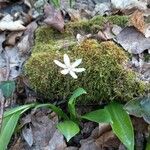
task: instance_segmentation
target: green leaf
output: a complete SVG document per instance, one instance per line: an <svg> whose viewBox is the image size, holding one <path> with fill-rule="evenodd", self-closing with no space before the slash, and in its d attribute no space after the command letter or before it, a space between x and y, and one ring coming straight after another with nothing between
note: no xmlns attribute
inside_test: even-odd
<svg viewBox="0 0 150 150"><path fill-rule="evenodd" d="M7 117L7 121L6 122L4 118L5 126L1 125L3 126L3 130L1 130L0 135L0 148L1 150L5 150L7 149L7 145L8 145L12 135L15 129L19 119L21 111L17 111L19 112L15 113L8 118Z"/></svg>
<svg viewBox="0 0 150 150"><path fill-rule="evenodd" d="M150 136L147 141L146 148L146 150L150 150Z"/></svg>
<svg viewBox="0 0 150 150"><path fill-rule="evenodd" d="M55 106L55 105L49 103L47 104L39 104L34 108L37 109L41 107L47 107L51 109L53 111L60 117L61 117L66 120L68 120L69 119L67 115L63 112L61 108Z"/></svg>
<svg viewBox="0 0 150 150"><path fill-rule="evenodd" d="M93 111L84 115L85 116L81 116L81 118L89 120L94 122L101 123L110 123L111 121L111 119L109 113L104 109L98 109L100 110Z"/></svg>
<svg viewBox="0 0 150 150"><path fill-rule="evenodd" d="M86 92L83 88L79 88L75 90L69 100L68 105L68 109L70 114L70 118L73 120L75 120L77 116L75 108L75 104L77 103L75 103L77 98L82 95L87 93Z"/></svg>
<svg viewBox="0 0 150 150"><path fill-rule="evenodd" d="M51 0L55 7L60 7L60 0Z"/></svg>
<svg viewBox="0 0 150 150"><path fill-rule="evenodd" d="M3 121L2 123L2 127L0 133L0 150L6 150L8 144L12 136L17 124L21 114L23 113L32 107L33 107L37 104L31 104L27 105L21 106L14 108L13 108L5 112L4 113Z"/></svg>
<svg viewBox="0 0 150 150"><path fill-rule="evenodd" d="M67 140L67 142L78 133L79 133L80 130L78 125L74 122L70 120L65 120L67 121L61 122L57 125L58 130L64 135Z"/></svg>
<svg viewBox="0 0 150 150"><path fill-rule="evenodd" d="M22 111L26 109L28 109L32 107L35 107L36 105L34 102L33 104L29 104L21 106L20 106L13 108L10 109L4 112L4 118L8 116L18 112L18 111Z"/></svg>
<svg viewBox="0 0 150 150"><path fill-rule="evenodd" d="M103 123L102 122L106 123L110 123L114 133L115 133L120 140L128 149L129 150L134 150L134 135L132 123L129 116L120 104L116 103L111 103L103 109L96 110L82 116L82 118L99 123Z"/></svg>
<svg viewBox="0 0 150 150"><path fill-rule="evenodd" d="M15 82L13 81L2 81L0 84L0 88L2 91L4 97L6 98L10 98L12 95L15 89Z"/></svg>
<svg viewBox="0 0 150 150"><path fill-rule="evenodd" d="M129 116L123 108L122 105L121 105L117 103L111 103L111 104L105 107L105 108L109 113L109 114L111 117L111 122L110 122L114 133L115 133L122 143L126 146L128 150L134 150L134 133L132 124L131 120Z"/></svg>

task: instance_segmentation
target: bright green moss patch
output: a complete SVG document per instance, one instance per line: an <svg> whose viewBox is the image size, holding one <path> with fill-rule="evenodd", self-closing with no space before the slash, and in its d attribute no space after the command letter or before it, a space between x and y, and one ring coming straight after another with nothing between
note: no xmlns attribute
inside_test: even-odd
<svg viewBox="0 0 150 150"><path fill-rule="evenodd" d="M53 50L46 52L33 53L31 57L28 61L25 66L25 72L29 79L32 88L36 91L42 93L46 97L50 99L64 99L72 93L77 87L81 87L85 89L88 93L84 98L83 96L81 102L85 103L91 101L103 101L101 100L108 101L115 99L122 101L127 101L132 99L137 96L141 95L145 93L146 87L142 82L137 81L135 73L130 70L124 69L123 64L127 61L127 57L122 49L112 42L104 42L99 44L94 40L86 40L80 45L76 46L70 51L53 51ZM71 59L72 63L76 59L83 58L83 63L79 66L86 68L86 72L78 73L78 79L74 79L69 75L62 75L60 72L61 68L54 64L54 59L61 60L59 61L63 62L63 53L67 53Z"/></svg>

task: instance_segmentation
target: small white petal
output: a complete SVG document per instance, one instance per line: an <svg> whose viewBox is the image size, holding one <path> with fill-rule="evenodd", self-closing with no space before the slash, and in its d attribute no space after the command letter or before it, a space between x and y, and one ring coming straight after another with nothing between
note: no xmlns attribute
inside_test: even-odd
<svg viewBox="0 0 150 150"><path fill-rule="evenodd" d="M65 75L69 73L69 70L67 69L65 69L61 71L61 74Z"/></svg>
<svg viewBox="0 0 150 150"><path fill-rule="evenodd" d="M81 65L82 59L80 59L76 60L74 63L73 62L71 66L73 67L73 68L78 66L80 63Z"/></svg>
<svg viewBox="0 0 150 150"><path fill-rule="evenodd" d="M69 74L75 79L77 79L78 78L76 74L74 73L76 72L70 71Z"/></svg>
<svg viewBox="0 0 150 150"><path fill-rule="evenodd" d="M74 68L73 71L76 72L82 72L86 70L85 68Z"/></svg>
<svg viewBox="0 0 150 150"><path fill-rule="evenodd" d="M66 65L57 60L54 60L54 63L60 67L66 69L67 68Z"/></svg>
<svg viewBox="0 0 150 150"><path fill-rule="evenodd" d="M67 54L64 54L64 62L67 67L70 67L70 60Z"/></svg>

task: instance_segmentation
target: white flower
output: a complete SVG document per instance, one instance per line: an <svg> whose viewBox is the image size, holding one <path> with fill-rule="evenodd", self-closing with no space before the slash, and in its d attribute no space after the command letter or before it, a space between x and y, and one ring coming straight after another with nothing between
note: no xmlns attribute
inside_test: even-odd
<svg viewBox="0 0 150 150"><path fill-rule="evenodd" d="M69 74L74 78L77 79L77 77L76 73L82 72L85 71L85 68L75 68L80 65L82 61L82 59L79 59L72 63L71 64L70 59L67 54L64 54L64 64L57 60L54 60L54 63L60 67L64 69L60 71L62 72L61 73L64 75Z"/></svg>

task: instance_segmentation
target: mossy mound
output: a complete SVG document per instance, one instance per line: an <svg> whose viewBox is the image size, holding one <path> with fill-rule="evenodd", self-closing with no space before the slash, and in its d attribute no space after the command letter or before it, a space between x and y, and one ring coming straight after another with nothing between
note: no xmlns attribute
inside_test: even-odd
<svg viewBox="0 0 150 150"><path fill-rule="evenodd" d="M83 102L96 101L109 101L114 99L122 101L127 101L132 99L137 96L144 94L146 86L141 82L136 80L136 74L130 70L124 69L124 64L127 60L127 57L123 50L114 43L112 42L103 42L99 44L96 40L87 40L79 45L74 47L71 51L57 51L51 50L44 52L33 53L31 57L28 61L25 66L25 72L29 79L32 88L36 91L42 93L46 97L50 99L64 99L72 93L77 87L81 87L85 89L88 93L85 97L81 97ZM71 59L71 63L77 59L82 58L83 62L79 67L84 67L87 71L77 74L79 79L74 79L69 75L62 75L60 72L61 69L53 62L56 59L62 61L64 53L67 53Z"/></svg>
<svg viewBox="0 0 150 150"><path fill-rule="evenodd" d="M65 49L67 46L67 49L73 49L71 48L75 45L76 37L77 33L83 34L87 34L89 33L96 34L101 28L102 30L102 26L108 21L113 24L116 24L123 27L127 25L129 20L127 16L121 16L115 15L117 16L113 16L107 17L97 16L92 19L88 20L83 20L75 22L71 22L66 24L64 33L61 34L61 33L49 27L43 26L39 28L38 29L36 32L35 46L33 48L32 53L43 51L42 52L50 51L54 50L55 51L61 49Z"/></svg>

